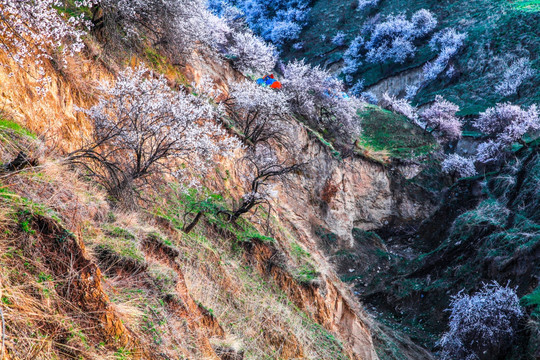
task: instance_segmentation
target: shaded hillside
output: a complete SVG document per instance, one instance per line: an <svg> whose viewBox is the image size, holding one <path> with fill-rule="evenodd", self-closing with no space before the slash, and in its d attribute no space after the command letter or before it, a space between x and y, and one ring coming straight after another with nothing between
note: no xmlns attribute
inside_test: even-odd
<svg viewBox="0 0 540 360"><path fill-rule="evenodd" d="M538 4L533 1L526 1L480 0L470 1L380 0L376 6L358 10L358 0L332 0L328 1L314 1L308 24L303 30L297 46L290 45L285 52L285 58L306 58L309 62L332 68L338 74L343 63L343 54L356 35L365 35L364 26L382 21L389 14L405 13L409 15L420 9L427 9L433 12L439 22L435 31L447 28L454 28L458 31L467 33L465 46L450 64L456 73L450 78L442 74L414 97L414 102L421 105L431 101L438 93L461 106L461 115L473 115L498 102L510 101L526 105L537 103L540 99L538 89L534 86L540 79L539 62L540 14ZM370 64L364 60L357 72L353 74L355 79L364 79L367 92L374 85L378 85L377 93L385 91L403 96L407 85L416 85L421 79L421 67L436 57L436 53L428 46L429 37L414 43L418 48L416 55L403 63ZM529 57L536 72L535 76L524 84L517 95L506 97L497 93L495 88L503 73L515 58ZM339 32L344 33L345 39L341 47L330 41Z"/></svg>
<svg viewBox="0 0 540 360"><path fill-rule="evenodd" d="M363 250L344 258L345 262L341 268L342 279L354 284L359 297L372 307L373 312L385 324L408 334L418 343L436 351L435 342L447 328L448 313L444 311L449 305L450 296L459 292L472 293L480 288L480 284L495 281L516 288L530 316L521 323L519 334L515 339L514 348L504 355L503 359L531 359L538 356L539 347L537 306L538 280L540 275L538 263L540 238L538 212L538 174L539 159L537 144L528 149L523 149L517 153L517 157L501 170L488 174L485 179L479 177L463 179L447 190L443 196L440 206L433 215L416 228L409 229L389 228L369 233L356 229L353 233L358 244L364 244ZM358 258L358 254L367 254L369 266L361 265L365 260ZM356 270L349 274L347 267Z"/></svg>

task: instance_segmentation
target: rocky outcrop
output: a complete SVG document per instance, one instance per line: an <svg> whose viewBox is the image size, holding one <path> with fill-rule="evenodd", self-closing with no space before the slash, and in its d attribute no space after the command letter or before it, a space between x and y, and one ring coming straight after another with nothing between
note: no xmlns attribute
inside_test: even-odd
<svg viewBox="0 0 540 360"><path fill-rule="evenodd" d="M423 66L418 67L406 70L400 73L381 80L375 84L370 86L367 90L374 93L378 98L387 91L390 95L402 97L406 94L406 90L407 86L417 86L423 81Z"/></svg>
<svg viewBox="0 0 540 360"><path fill-rule="evenodd" d="M368 230L378 229L398 220L403 223L420 221L427 217L434 208L434 203L424 199L431 199L431 194L416 186L406 182L405 176L409 177L418 170L416 166L395 164L383 165L358 156L349 157L343 160L336 158L324 144L310 137L308 131L298 124L294 124L298 162L306 163L301 174L293 178L283 186L276 203L277 207L281 209L283 216L302 232L304 237L313 243L317 237L316 230L322 228L336 235L337 239L343 247L354 247L352 232L353 228ZM289 153L282 149L281 157L289 156Z"/></svg>

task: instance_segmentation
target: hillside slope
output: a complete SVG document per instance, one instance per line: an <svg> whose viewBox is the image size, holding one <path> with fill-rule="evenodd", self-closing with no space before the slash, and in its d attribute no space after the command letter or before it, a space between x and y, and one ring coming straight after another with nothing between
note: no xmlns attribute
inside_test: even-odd
<svg viewBox="0 0 540 360"><path fill-rule="evenodd" d="M358 0L332 0L328 1L314 1L309 20L298 41L301 46L289 46L285 51L285 58L306 58L309 62L332 68L338 75L343 64L343 55L354 38L359 35L365 36L364 26L382 21L387 15L403 13L409 15L421 9L429 9L439 22L434 32L449 27L468 34L464 47L451 63L456 74L450 78L442 74L414 97L414 103L421 105L432 101L436 95L441 95L461 106L461 115L475 115L498 102L509 101L526 105L538 103L540 94L536 85L540 78L540 58L538 53L540 33L540 8L536 1L475 0L471 1L381 0L374 6L358 10ZM428 45L429 38L415 42L418 48L416 55L402 63L370 64L364 60L359 69L354 75L354 81L364 78L366 91L372 91L379 96L385 91L404 97L407 85L417 85L422 79L422 66L436 57L436 53ZM496 85L512 61L520 57L530 58L532 68L537 70L535 76L523 84L518 94L506 97L496 92ZM331 40L340 31L346 36L342 46L335 45Z"/></svg>
<svg viewBox="0 0 540 360"><path fill-rule="evenodd" d="M0 3L0 147L0 309L2 317L0 360L9 359L242 359L461 360L446 356L439 342L453 320L448 311L456 297L474 295L485 283L506 285L519 318L501 330L506 339L475 355L480 360L530 360L540 357L539 239L539 141L532 130L540 130L540 114L533 105L527 111L507 104L493 138L501 141L497 161L486 164L474 158L478 144L490 139L487 134L462 130L461 123L501 100L530 105L539 101L539 71L525 81L514 96L496 95L497 79L515 58L530 58L532 68L538 70L539 9L536 1L475 1L375 0L378 6L357 11L359 0L312 1L309 21L296 45L284 44L281 60L273 46L258 38L235 8L215 15L202 0L41 1ZM442 75L419 91L414 100L421 107L440 93L462 107L456 118L456 105L439 100L432 114L453 130L425 124L423 114L397 98L386 97L379 107L349 93L332 73L340 74L344 53L352 39L390 14L411 13L423 8L431 9L439 21L435 31L450 27L469 33L465 45L449 64L456 70L451 78ZM415 57L401 64L361 64L353 80L364 79L368 91L404 95L406 86L422 81L422 66L437 55L428 46L429 37L417 37ZM265 3L273 22L307 15L307 2ZM448 155L467 155L468 172L444 169ZM304 58L331 70L315 68L298 61L282 61ZM495 322L490 312L474 323ZM340 31L346 35L343 44L331 39ZM42 6L48 16L40 20L35 6ZM258 79L274 71L276 80ZM479 343L473 331L472 348ZM78 52L65 51L75 44Z"/></svg>

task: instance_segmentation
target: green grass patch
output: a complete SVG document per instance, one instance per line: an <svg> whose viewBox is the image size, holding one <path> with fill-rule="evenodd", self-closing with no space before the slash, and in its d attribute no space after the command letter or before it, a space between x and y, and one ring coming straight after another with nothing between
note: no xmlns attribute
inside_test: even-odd
<svg viewBox="0 0 540 360"><path fill-rule="evenodd" d="M1 118L0 119L0 130L8 129L20 135L22 135L30 137L34 139L38 138L35 134L19 125L19 124L13 121Z"/></svg>
<svg viewBox="0 0 540 360"><path fill-rule="evenodd" d="M519 0L513 2L513 6L514 8L522 11L533 12L539 12L540 10L540 1L538 0Z"/></svg>
<svg viewBox="0 0 540 360"><path fill-rule="evenodd" d="M532 307L532 309L531 316L535 317L535 318L540 320L540 287L537 287L533 292L529 294L524 296L520 301L522 305L528 307Z"/></svg>
<svg viewBox="0 0 540 360"><path fill-rule="evenodd" d="M433 136L428 133L424 133L423 129L410 122L406 117L381 108L376 106L368 106L358 113L362 121L363 132L359 140L360 146L365 147L373 152L383 152L394 158L412 158L425 155L431 152L439 146Z"/></svg>
<svg viewBox="0 0 540 360"><path fill-rule="evenodd" d="M120 238L132 240L135 240L136 237L130 232L126 229L115 226L108 227L107 225L104 230L108 235L116 238Z"/></svg>

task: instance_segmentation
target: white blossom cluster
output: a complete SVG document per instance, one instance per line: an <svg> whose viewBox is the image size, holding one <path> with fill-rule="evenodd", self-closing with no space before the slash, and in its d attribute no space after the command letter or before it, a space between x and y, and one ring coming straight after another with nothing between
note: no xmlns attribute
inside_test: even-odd
<svg viewBox="0 0 540 360"><path fill-rule="evenodd" d="M233 84L231 87L231 93L230 95L238 110L250 113L255 112L259 112L261 118L267 118L284 117L289 113L288 98L283 92L277 92L269 88L260 86L253 82L249 81L244 81L244 82Z"/></svg>
<svg viewBox="0 0 540 360"><path fill-rule="evenodd" d="M457 154L450 154L445 158L441 164L442 168L442 172L448 174L455 176L456 175L459 177L468 177L473 176L477 174L473 159L461 156Z"/></svg>
<svg viewBox="0 0 540 360"><path fill-rule="evenodd" d="M365 91L360 93L360 98L367 103L374 105L377 105L379 101L377 97L373 92L369 91Z"/></svg>
<svg viewBox="0 0 540 360"><path fill-rule="evenodd" d="M324 129L352 138L360 134L360 121L357 114L357 110L360 106L359 99L347 96L344 92L344 86L342 82L320 67L312 67L304 62L296 60L287 64L284 69L283 91L288 95L292 110L307 119L310 124L320 130Z"/></svg>
<svg viewBox="0 0 540 360"><path fill-rule="evenodd" d="M135 180L155 172L167 170L179 177L183 175L183 167L172 168L175 159L202 174L217 156L227 156L239 146L239 142L228 135L225 129L212 120L215 115L214 109L205 99L180 91L174 91L168 87L166 79L162 76L155 78L147 68L140 67L136 69L128 69L120 73L114 85L105 84L102 88L103 94L98 104L87 110L83 110L94 123L95 129L93 144L89 147L98 153L108 163L113 163L123 175Z"/></svg>
<svg viewBox="0 0 540 360"><path fill-rule="evenodd" d="M429 10L421 9L413 14L409 21L404 14L395 15L391 15L382 21L366 24L363 31L364 36L358 34L351 43L343 55L344 64L342 68L342 72L345 76L346 83L350 85L354 81L353 75L362 64L364 58L367 62L376 63L384 63L390 61L400 63L404 62L416 53L415 41L424 37L434 30L437 25L437 21L435 17ZM379 1L371 0L360 0L359 7L375 5ZM337 39L340 43L343 37L338 35L333 40L334 44L338 45ZM356 87L355 92L358 93L362 91Z"/></svg>
<svg viewBox="0 0 540 360"><path fill-rule="evenodd" d="M341 46L344 45L346 37L345 33L338 31L335 36L331 40L333 44L337 46Z"/></svg>
<svg viewBox="0 0 540 360"><path fill-rule="evenodd" d="M100 0L107 14L115 14L110 21L112 26L122 26L127 39L133 37L137 39L150 36L155 37L154 42L163 48L173 60L179 55L189 53L194 49L212 48L231 59L236 68L243 72L265 73L271 71L275 67L277 51L273 45L268 44L244 25L242 15L238 13L239 9L230 6L224 7L220 17L208 10L204 0Z"/></svg>
<svg viewBox="0 0 540 360"><path fill-rule="evenodd" d="M430 129L431 132L435 132L439 141L445 142L459 139L461 137L462 129L461 131L462 124L456 115L459 110L459 106L448 101L441 96L437 95L433 104L423 111L420 115L420 121L424 124L426 129Z"/></svg>
<svg viewBox="0 0 540 360"><path fill-rule="evenodd" d="M521 140L526 133L540 130L540 116L539 111L536 105L532 105L526 110L517 105L513 105L509 103L503 103L491 108L480 114L479 118L474 122L474 126L491 138L489 140L479 145L477 155L478 161L486 163L498 160L513 143Z"/></svg>
<svg viewBox="0 0 540 360"><path fill-rule="evenodd" d="M100 0L102 8L107 16L112 27L122 27L126 39L133 38L137 39L152 36L155 43L159 44L173 56L189 52L195 47L202 45L217 47L227 41L226 37L231 31L224 21L208 11L203 0Z"/></svg>
<svg viewBox="0 0 540 360"><path fill-rule="evenodd" d="M259 37L248 31L243 32L236 32L233 37L233 40L229 46L227 52L233 56L233 62L238 69L243 72L251 71L257 73L264 74L272 71L277 61L277 52L274 46L265 42Z"/></svg>
<svg viewBox="0 0 540 360"><path fill-rule="evenodd" d="M463 46L467 35L463 33L459 33L453 28L447 28L435 34L430 41L430 46L434 51L438 51L439 53L437 57L434 61L426 63L423 69L424 82L429 82L437 78L447 67L450 61L459 51Z"/></svg>
<svg viewBox="0 0 540 360"><path fill-rule="evenodd" d="M367 52L366 57L367 61L374 63L382 63L388 61L402 63L408 58L413 56L416 51L414 41L425 36L435 29L437 21L432 13L426 9L422 9L413 14L411 20L407 20L404 14L388 16L385 21L376 24L371 32L369 41L365 45Z"/></svg>
<svg viewBox="0 0 540 360"><path fill-rule="evenodd" d="M290 112L287 96L282 92L277 92L272 89L260 86L253 82L249 81L233 84L230 89L229 99L226 102L226 106L230 115L234 120L245 138L253 144L260 142L266 142L271 139L278 140L285 135L287 117Z"/></svg>
<svg viewBox="0 0 540 360"><path fill-rule="evenodd" d="M343 57L344 61L344 66L342 70L343 74L351 74L357 71L359 66L362 65L362 49L365 42L363 36L357 36L351 43L348 48L344 53Z"/></svg>
<svg viewBox="0 0 540 360"><path fill-rule="evenodd" d="M239 17L243 18L251 30L265 40L270 42L279 47L285 43L292 40L298 39L303 26L306 22L310 10L309 5L309 1L305 0L208 0L207 3L209 8L220 16L226 16L225 13L235 13L237 18Z"/></svg>
<svg viewBox="0 0 540 360"><path fill-rule="evenodd" d="M349 89L349 93L354 95L355 96L361 96L365 87L365 80L363 79L358 79L354 85ZM375 103L377 102L376 100Z"/></svg>
<svg viewBox="0 0 540 360"><path fill-rule="evenodd" d="M389 94L386 91L382 96L379 102L380 106L386 109L405 116L410 120L417 122L418 116L416 108L411 105L406 99L397 99L396 97Z"/></svg>
<svg viewBox="0 0 540 360"><path fill-rule="evenodd" d="M456 115L460 107L444 99L440 95L436 96L434 103L418 114L417 109L414 107L404 98L399 99L385 92L379 101L379 105L384 108L399 114L403 115L418 125L436 136L439 142L446 142L456 140L460 138L462 133L461 129L462 123Z"/></svg>
<svg viewBox="0 0 540 360"><path fill-rule="evenodd" d="M449 327L449 331L445 333L438 343L441 348L441 359L446 360L465 359L463 360L494 359L499 357L499 351L504 351L507 346L511 345L519 319L523 316L523 312L519 304L519 300L514 289L500 286L497 282L484 284L483 288L473 295L468 295L461 292L453 297L448 310L451 311Z"/></svg>
<svg viewBox="0 0 540 360"><path fill-rule="evenodd" d="M10 56L19 66L37 68L39 77L38 81L42 83L38 90L45 91L42 87L50 80L45 75L43 65L45 60L50 58L50 51L59 51L64 55L71 55L80 51L85 47L82 38L86 33L84 29L91 25L89 21L85 19L83 14L75 17L63 16L57 9L63 6L65 2L58 0L0 0L0 49ZM95 4L98 0L82 0L73 2L75 7L89 7Z"/></svg>
<svg viewBox="0 0 540 360"><path fill-rule="evenodd" d="M227 56L238 70L245 73L248 72L260 74L265 74L271 72L276 65L278 52L275 46L266 42L260 37L256 35L245 25L243 14L238 8L228 5L223 5L220 18L210 11L204 9L204 25L208 30L207 43Z"/></svg>
<svg viewBox="0 0 540 360"><path fill-rule="evenodd" d="M517 93L518 89L524 81L534 76L535 73L531 66L530 58L523 57L516 60L508 67L504 73L500 82L496 87L496 91L502 95L507 96Z"/></svg>
<svg viewBox="0 0 540 360"><path fill-rule="evenodd" d="M380 1L381 0L358 0L358 5L357 10L361 11L365 9L377 6Z"/></svg>

